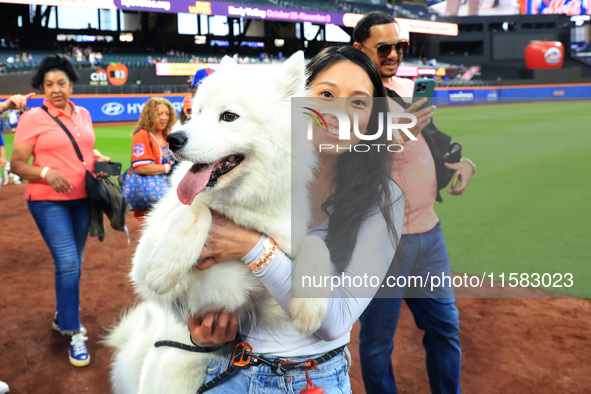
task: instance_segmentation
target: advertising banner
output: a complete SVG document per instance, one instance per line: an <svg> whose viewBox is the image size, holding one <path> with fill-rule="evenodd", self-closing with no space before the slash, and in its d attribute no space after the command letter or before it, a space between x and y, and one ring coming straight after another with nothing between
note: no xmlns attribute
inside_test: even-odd
<svg viewBox="0 0 591 394"><path fill-rule="evenodd" d="M30 4L37 5L56 6L80 7L87 8L113 9L115 9L114 0L2 0L0 3L21 4Z"/></svg>
<svg viewBox="0 0 591 394"><path fill-rule="evenodd" d="M442 88L436 89L434 103L439 106L454 105L505 103L540 101L572 100L581 99L591 99L591 84L556 85L501 87L451 88Z"/></svg>
<svg viewBox="0 0 591 394"><path fill-rule="evenodd" d="M354 27L363 16L362 14L344 13L339 13L278 7L270 7L262 5L250 5L234 3L188 0L113 0L117 9L142 11L202 14L207 15L217 15L240 18L294 22L309 22L317 24L333 24L350 27ZM408 19L396 18L397 22L401 25L403 31L430 34L449 35L454 36L458 34L457 24Z"/></svg>
<svg viewBox="0 0 591 394"><path fill-rule="evenodd" d="M232 17L240 17L252 19L258 19L297 22L328 23L343 25L343 17L345 14L306 10L275 7L269 7L262 5L250 5L218 2L187 0L115 0L116 7L123 10L148 11L157 12L188 13L210 15L220 15Z"/></svg>
<svg viewBox="0 0 591 394"><path fill-rule="evenodd" d="M71 99L74 104L86 108L90 113L93 122L114 122L137 121L142 111L145 104L151 97L155 97L157 95L72 95ZM185 95L165 95L159 97L164 97L170 101L178 114L182 108L182 102ZM43 98L33 98L28 100L27 105L32 108L41 106L43 102Z"/></svg>
<svg viewBox="0 0 591 394"><path fill-rule="evenodd" d="M591 84L575 84L571 85L556 85L501 87L439 88L435 90L433 103L438 106L485 104L539 101L546 101L591 99ZM142 94L134 95L72 95L71 100L77 105L84 107L90 112L93 122L116 122L137 121L147 100L156 96L163 97L169 100L178 113L182 109L183 94L159 95ZM32 108L42 106L43 98L30 98L26 104ZM0 96L1 101L9 96Z"/></svg>
<svg viewBox="0 0 591 394"><path fill-rule="evenodd" d="M572 16L579 15L589 15L591 12L591 0L526 0L525 5L525 14L564 14Z"/></svg>

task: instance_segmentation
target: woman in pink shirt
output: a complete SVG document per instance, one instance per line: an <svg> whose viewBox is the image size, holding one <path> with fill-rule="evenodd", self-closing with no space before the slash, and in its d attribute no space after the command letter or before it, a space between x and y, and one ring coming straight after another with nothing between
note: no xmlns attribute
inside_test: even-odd
<svg viewBox="0 0 591 394"><path fill-rule="evenodd" d="M110 161L94 149L95 137L89 112L70 101L73 85L79 78L69 59L62 55L50 55L41 62L32 80L32 87L43 91L46 97L43 104L47 107L49 114L41 108L35 108L23 114L17 126L11 163L12 171L24 179L28 180L25 195L29 209L53 257L55 266L56 313L52 325L53 329L71 337L69 348L69 359L72 365L79 367L89 365L90 359L86 346L86 328L80 323L79 310L79 293L82 257L90 223L90 207L85 182L86 166L79 160L72 143L65 132L52 117L58 118L71 133L79 148L89 171L93 173L95 161ZM32 155L32 164L27 164Z"/></svg>

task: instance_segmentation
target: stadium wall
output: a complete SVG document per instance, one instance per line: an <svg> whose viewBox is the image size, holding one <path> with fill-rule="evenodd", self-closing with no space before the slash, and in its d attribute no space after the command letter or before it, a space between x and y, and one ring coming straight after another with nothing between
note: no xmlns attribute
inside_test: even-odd
<svg viewBox="0 0 591 394"><path fill-rule="evenodd" d="M442 106L523 102L591 99L591 84L573 84L571 85L528 85L504 87L439 88L435 90L434 104ZM71 98L74 103L88 109L94 122L122 122L137 121L145 103L149 98L157 96L167 98L173 105L176 111L181 111L184 94L121 94L117 95L72 95ZM30 99L27 104L31 107L37 107L42 104L43 98L39 97ZM0 96L0 99L5 99L9 96Z"/></svg>
<svg viewBox="0 0 591 394"><path fill-rule="evenodd" d="M106 74L104 69L88 69L77 69L80 79L74 86L74 93L79 94L114 94L127 93L131 94L150 93L152 90L143 90L151 87L158 86L178 87L181 92L188 90L187 76L157 76L153 68L137 69L129 68L126 84L119 86L115 86L106 81ZM8 95L24 91L32 91L31 86L31 80L33 76L34 72L17 72L19 73L0 74L0 95ZM100 78L99 70L103 72L104 78Z"/></svg>
<svg viewBox="0 0 591 394"><path fill-rule="evenodd" d="M541 101L574 100L585 99L591 99L591 84L562 84L558 85L533 85L484 87L452 88L438 88L435 92L434 105L443 106L506 103Z"/></svg>
<svg viewBox="0 0 591 394"><path fill-rule="evenodd" d="M118 122L137 121L146 102L153 96L164 97L170 101L177 112L181 111L184 94L157 95L153 94L139 94L135 95L72 95L71 100L77 105L84 107L90 112L93 122ZM41 106L43 101L43 97L35 98L28 99L27 105L32 108ZM0 96L0 99L4 99L9 96Z"/></svg>

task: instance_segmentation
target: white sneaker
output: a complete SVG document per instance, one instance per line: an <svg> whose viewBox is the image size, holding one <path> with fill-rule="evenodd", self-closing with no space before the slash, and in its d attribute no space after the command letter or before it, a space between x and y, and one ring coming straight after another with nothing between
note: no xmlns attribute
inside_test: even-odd
<svg viewBox="0 0 591 394"><path fill-rule="evenodd" d="M79 333L72 336L71 340L68 347L69 359L71 364L77 367L82 367L87 366L90 362L90 357L85 343L89 338L80 333Z"/></svg>
<svg viewBox="0 0 591 394"><path fill-rule="evenodd" d="M1 381L0 382L0 394L4 394L10 392L9 387L5 382Z"/></svg>

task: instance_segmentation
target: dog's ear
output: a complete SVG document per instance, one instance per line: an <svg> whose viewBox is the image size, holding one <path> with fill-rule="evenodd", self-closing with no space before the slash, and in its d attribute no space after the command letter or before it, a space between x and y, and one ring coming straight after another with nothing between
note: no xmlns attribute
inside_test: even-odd
<svg viewBox="0 0 591 394"><path fill-rule="evenodd" d="M285 93L287 97L305 97L305 64L303 51L298 51L286 60L281 66L281 71L278 77L277 82L279 86Z"/></svg>
<svg viewBox="0 0 591 394"><path fill-rule="evenodd" d="M220 70L222 70L233 71L238 69L238 66L235 60L228 56L224 56L221 61L220 64Z"/></svg>

